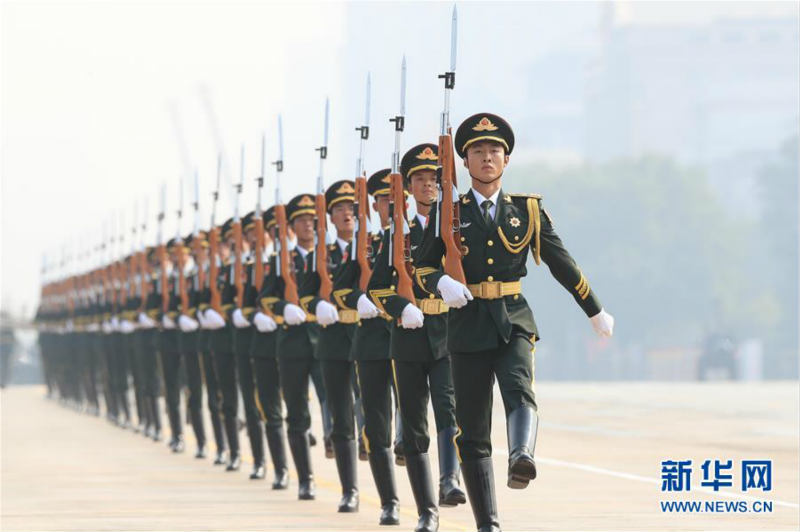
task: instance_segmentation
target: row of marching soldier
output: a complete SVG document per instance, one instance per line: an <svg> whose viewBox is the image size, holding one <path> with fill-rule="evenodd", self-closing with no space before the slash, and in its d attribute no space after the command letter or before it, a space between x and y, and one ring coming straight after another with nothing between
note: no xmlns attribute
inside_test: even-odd
<svg viewBox="0 0 800 532"><path fill-rule="evenodd" d="M99 413L100 388L109 417L124 426L132 420L128 386L132 382L140 429L155 440L161 437L160 389L163 384L172 451L184 451L180 397L184 379L189 415L201 458L208 452L201 407L205 382L216 448L215 462L234 472L241 467L239 435L241 409L254 460L252 479L265 479L267 448L273 465L272 489L286 489L294 476L300 501L315 499L309 387L313 385L320 401L326 457L335 459L342 494L337 511L346 513L359 511L358 460L367 460L381 502L380 525L399 525L395 465L405 465L418 515L415 531L438 531L439 509L469 502L479 531L500 530L493 470L491 432L493 385L497 382L503 402L508 438L507 487L524 489L538 476L534 455L538 426L537 403L534 391L534 346L540 335L521 286L530 252L536 265L543 261L557 281L571 294L599 336L612 336L614 323L557 234L539 194L504 192L501 182L516 142L511 125L497 114L483 112L466 118L451 137L448 98L455 82L455 15L450 70L445 75L445 104L438 143L421 143L401 155L400 141L405 121L405 60L401 70L401 112L393 118L395 141L391 168L377 170L367 179L363 164L363 146L369 135L368 118L359 130L361 145L356 176L323 186L323 166L327 156L328 107L326 102L324 143L317 150L320 165L316 192L300 194L283 203L279 184L283 170L282 135L279 123L275 205L261 212L261 193L266 165L263 145L257 209L240 217L237 199L233 217L202 232L196 220L193 233L139 251L104 267L44 285L39 317L47 383L67 402ZM433 407L439 468L438 494L429 461L428 405ZM457 194L456 155L470 177L469 191ZM370 203L381 225L370 232ZM244 184L244 151L237 198ZM415 209L408 212L407 196L413 197Z"/></svg>

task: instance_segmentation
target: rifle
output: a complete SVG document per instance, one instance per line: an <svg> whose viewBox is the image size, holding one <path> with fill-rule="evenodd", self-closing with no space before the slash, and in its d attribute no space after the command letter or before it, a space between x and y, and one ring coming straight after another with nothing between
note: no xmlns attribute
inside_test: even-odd
<svg viewBox="0 0 800 532"><path fill-rule="evenodd" d="M117 261L117 276L119 295L119 312L123 312L127 302L128 292L128 267L124 253L124 237L125 233L124 226L124 218L122 213L120 213L120 226L119 249L120 256Z"/></svg>
<svg viewBox="0 0 800 532"><path fill-rule="evenodd" d="M165 217L166 205L166 184L162 183L160 199L160 211L158 216L157 254L160 265L161 304L163 313L167 313L169 306L169 297L167 273L167 257L166 248L163 239L163 222Z"/></svg>
<svg viewBox="0 0 800 532"><path fill-rule="evenodd" d="M197 284L196 291L201 291L205 285L205 265L201 263L200 258L202 254L202 243L199 238L199 176L197 170L195 170L194 177L194 200L192 204L194 212L193 232L192 245L192 250L194 254L197 268Z"/></svg>
<svg viewBox="0 0 800 532"><path fill-rule="evenodd" d="M329 101L326 97L323 145L315 150L320 152L319 172L317 182L317 194L315 200L316 229L315 234L315 260L312 268L319 274L320 283L319 296L328 302L332 291L332 282L328 271L327 252L327 214L323 175L324 162L327 157L328 125L329 119Z"/></svg>
<svg viewBox="0 0 800 532"><path fill-rule="evenodd" d="M355 185L354 209L356 217L352 260L356 260L359 265L360 274L359 279L359 286L362 291L366 290L371 274L371 268L368 253L369 224L370 214L366 180L363 161L365 143L369 136L370 98L371 79L369 72L367 77L366 94L365 117L363 126L355 128L359 133L360 141L359 156L357 162Z"/></svg>
<svg viewBox="0 0 800 532"><path fill-rule="evenodd" d="M260 176L256 179L257 185L257 198L254 221L256 236L254 255L254 286L256 293L260 292L263 283L264 269L264 250L265 246L264 227L262 212L262 205L261 196L265 178L266 150L266 135L262 133L261 154L261 167Z"/></svg>
<svg viewBox="0 0 800 532"><path fill-rule="evenodd" d="M243 250L243 245L242 226L239 212L240 198L243 188L245 168L245 148L243 143L241 147L240 166L240 180L238 184L234 185L236 196L233 221L234 247L234 281L236 293L236 306L242 309L244 302L244 287L242 258Z"/></svg>
<svg viewBox="0 0 800 532"><path fill-rule="evenodd" d="M406 60L404 55L401 68L400 114L389 120L395 124L395 141L390 178L390 228L389 257L390 265L394 267L397 274L397 280L396 289L398 294L413 303L416 301L413 290L411 277L407 268L410 255L409 249L406 245L405 236L409 231L406 216L406 208L403 181L400 171L400 141L404 126L406 79Z"/></svg>
<svg viewBox="0 0 800 532"><path fill-rule="evenodd" d="M460 241L460 206L458 196L453 150L453 143L449 118L450 112L449 107L450 95L455 83L456 51L457 27L457 11L454 5L452 17L450 70L444 74L438 75L439 80L443 78L445 87L444 109L441 115L441 129L438 146L439 166L439 224L436 228L436 232L441 236L445 247L444 272L457 281L466 284L466 280L461 260L463 256Z"/></svg>
<svg viewBox="0 0 800 532"><path fill-rule="evenodd" d="M299 305L299 299L297 283L293 271L289 253L288 240L288 224L285 207L282 202L280 190L280 179L283 169L282 123L280 115L278 121L279 159L273 162L276 168L275 207L274 211L278 233L278 239L276 243L276 267L277 273L284 282L284 299L295 305Z"/></svg>
<svg viewBox="0 0 800 532"><path fill-rule="evenodd" d="M140 276L139 280L140 284L140 288L141 304L138 311L143 313L146 309L147 299L149 295L149 286L150 273L146 255L146 251L144 242L147 224L148 206L146 197L144 203L144 211L141 226L139 251L138 256Z"/></svg>
<svg viewBox="0 0 800 532"><path fill-rule="evenodd" d="M183 204L183 176L179 180L179 187L177 217L177 227L175 236L177 252L178 285L177 287L178 291L181 313L185 314L188 310L189 306L189 302L186 279L184 274L185 264L185 257L183 241L181 235L182 210Z"/></svg>
<svg viewBox="0 0 800 532"><path fill-rule="evenodd" d="M209 273L210 307L221 315L224 315L221 306L221 295L218 284L218 274L219 260L218 256L219 236L215 221L216 209L219 196L220 182L222 170L222 154L218 156L217 166L216 187L212 194L212 207L211 224L209 232Z"/></svg>

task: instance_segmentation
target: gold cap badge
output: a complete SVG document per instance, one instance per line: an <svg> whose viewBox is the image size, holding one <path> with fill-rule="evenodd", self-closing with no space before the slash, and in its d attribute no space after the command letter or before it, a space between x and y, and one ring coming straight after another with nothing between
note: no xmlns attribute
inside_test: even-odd
<svg viewBox="0 0 800 532"><path fill-rule="evenodd" d="M349 182L344 182L336 191L337 194L352 194L356 193L354 188Z"/></svg>
<svg viewBox="0 0 800 532"><path fill-rule="evenodd" d="M474 131L495 131L499 128L493 124L487 117L483 117L472 129Z"/></svg>
<svg viewBox="0 0 800 532"><path fill-rule="evenodd" d="M438 160L437 156L428 145L420 154L417 155L416 159L429 160Z"/></svg>
<svg viewBox="0 0 800 532"><path fill-rule="evenodd" d="M314 200L309 196L307 195L302 197L302 199L298 202L298 206L301 207L314 206Z"/></svg>

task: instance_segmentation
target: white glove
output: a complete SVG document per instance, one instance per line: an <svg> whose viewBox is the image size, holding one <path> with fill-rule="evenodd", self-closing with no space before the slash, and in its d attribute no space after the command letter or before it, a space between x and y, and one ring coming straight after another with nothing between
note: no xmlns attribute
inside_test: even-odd
<svg viewBox="0 0 800 532"><path fill-rule="evenodd" d="M225 321L223 317L217 312L214 309L210 308L205 311L205 319L208 330L216 330L225 327Z"/></svg>
<svg viewBox="0 0 800 532"><path fill-rule="evenodd" d="M613 329L615 321L613 317L603 309L599 313L591 317L590 320L594 330L598 336L605 337L611 337L613 333Z"/></svg>
<svg viewBox="0 0 800 532"><path fill-rule="evenodd" d="M164 314L162 318L162 325L164 329L166 329L171 330L176 328L176 324L168 315Z"/></svg>
<svg viewBox="0 0 800 532"><path fill-rule="evenodd" d="M114 331L113 330L111 326L111 324L109 320L104 320L101 326L102 330L105 334L109 334Z"/></svg>
<svg viewBox="0 0 800 532"><path fill-rule="evenodd" d="M67 320L66 324L65 325L65 331L68 332L73 332L74 330L74 324L72 320Z"/></svg>
<svg viewBox="0 0 800 532"><path fill-rule="evenodd" d="M306 321L306 314L299 306L289 303L284 308L283 314L285 321L288 325L298 325Z"/></svg>
<svg viewBox="0 0 800 532"><path fill-rule="evenodd" d="M325 326L331 325L335 323L339 320L338 312L335 306L326 301L322 300L316 306L315 313L319 324Z"/></svg>
<svg viewBox="0 0 800 532"><path fill-rule="evenodd" d="M157 325L155 321L149 317L146 313L142 312L138 316L138 322L140 327L149 329L154 327Z"/></svg>
<svg viewBox="0 0 800 532"><path fill-rule="evenodd" d="M257 312L253 318L253 322L256 327L260 332L265 333L274 332L277 328L277 324L274 319L267 315L261 312Z"/></svg>
<svg viewBox="0 0 800 532"><path fill-rule="evenodd" d="M403 310L401 315L400 326L405 329L413 329L422 328L424 321L424 315L421 310L414 305L409 303Z"/></svg>
<svg viewBox="0 0 800 532"><path fill-rule="evenodd" d="M126 319L124 319L119 322L119 331L124 334L129 334L134 332L135 328L133 323Z"/></svg>
<svg viewBox="0 0 800 532"><path fill-rule="evenodd" d="M95 323L90 323L92 324L87 325L86 330L89 332L97 332L101 329L100 328L99 324Z"/></svg>
<svg viewBox="0 0 800 532"><path fill-rule="evenodd" d="M363 294L358 298L357 305L358 314L361 319L368 319L377 317L379 313L379 309L369 299L366 295L367 294Z"/></svg>
<svg viewBox="0 0 800 532"><path fill-rule="evenodd" d="M201 310L196 313L197 320L199 323L201 329L208 329L208 325L205 319L204 314Z"/></svg>
<svg viewBox="0 0 800 532"><path fill-rule="evenodd" d="M178 319L178 324L182 332L191 332L196 331L199 327L199 323L195 320L188 316L181 314Z"/></svg>
<svg viewBox="0 0 800 532"><path fill-rule="evenodd" d="M460 308L466 305L468 301L472 301L473 297L468 288L463 284L455 280L447 275L443 275L436 286L441 295L443 300L448 307L455 308Z"/></svg>
<svg viewBox="0 0 800 532"><path fill-rule="evenodd" d="M110 327L112 332L115 332L119 330L119 321L117 317L116 316L112 316L110 320ZM72 327L71 326L71 322L72 321L68 322L68 328Z"/></svg>
<svg viewBox="0 0 800 532"><path fill-rule="evenodd" d="M246 328L250 326L250 322L245 318L241 309L238 308L233 311L232 317L232 322L236 328Z"/></svg>

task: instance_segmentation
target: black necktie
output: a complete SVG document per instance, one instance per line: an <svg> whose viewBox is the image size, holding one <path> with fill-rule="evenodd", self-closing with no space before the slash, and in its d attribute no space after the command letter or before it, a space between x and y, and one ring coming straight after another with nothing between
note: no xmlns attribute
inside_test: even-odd
<svg viewBox="0 0 800 532"><path fill-rule="evenodd" d="M482 202L481 205L483 209L483 213L484 219L488 226L492 221L492 217L490 213L490 209L494 203L488 199Z"/></svg>

